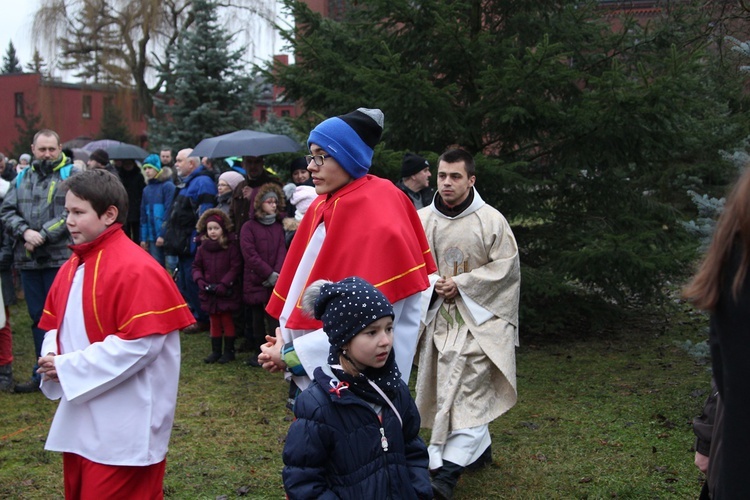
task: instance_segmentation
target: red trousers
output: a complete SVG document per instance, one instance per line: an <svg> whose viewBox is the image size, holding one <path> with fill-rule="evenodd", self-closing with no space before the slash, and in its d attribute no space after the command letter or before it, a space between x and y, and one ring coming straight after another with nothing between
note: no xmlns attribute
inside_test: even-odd
<svg viewBox="0 0 750 500"><path fill-rule="evenodd" d="M219 338L223 336L228 337L235 337L235 329L232 314L231 312L218 312L210 315L210 338Z"/></svg>
<svg viewBox="0 0 750 500"><path fill-rule="evenodd" d="M5 307L6 321L6 325L0 329L0 365L5 365L10 363L13 361L12 348L12 334L10 322L10 312L7 306Z"/></svg>
<svg viewBox="0 0 750 500"><path fill-rule="evenodd" d="M115 466L99 464L72 453L63 453L63 469L66 500L99 500L103 499L112 500L159 500L163 499L163 482L166 460L149 466Z"/></svg>

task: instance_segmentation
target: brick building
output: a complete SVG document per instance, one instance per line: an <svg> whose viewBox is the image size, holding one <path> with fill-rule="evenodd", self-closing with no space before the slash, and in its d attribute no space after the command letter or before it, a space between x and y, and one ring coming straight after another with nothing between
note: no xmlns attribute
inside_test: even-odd
<svg viewBox="0 0 750 500"><path fill-rule="evenodd" d="M144 144L147 139L145 118L140 111L136 95L129 89L116 88L99 85L73 84L45 78L39 73L0 74L0 151L9 155L13 143L19 135L17 125L23 129L25 116L37 114L41 117L39 127L55 130L60 136L62 142L81 136L96 137L100 129L105 106L112 105L121 110L123 118L132 136L138 138L139 144Z"/></svg>

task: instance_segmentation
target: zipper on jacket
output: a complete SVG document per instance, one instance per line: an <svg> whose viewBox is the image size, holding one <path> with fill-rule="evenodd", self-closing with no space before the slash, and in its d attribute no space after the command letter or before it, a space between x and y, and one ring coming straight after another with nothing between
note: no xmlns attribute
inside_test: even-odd
<svg viewBox="0 0 750 500"><path fill-rule="evenodd" d="M54 189L56 185L56 181L53 180L50 184L47 197L47 204L51 204L53 199L53 197Z"/></svg>

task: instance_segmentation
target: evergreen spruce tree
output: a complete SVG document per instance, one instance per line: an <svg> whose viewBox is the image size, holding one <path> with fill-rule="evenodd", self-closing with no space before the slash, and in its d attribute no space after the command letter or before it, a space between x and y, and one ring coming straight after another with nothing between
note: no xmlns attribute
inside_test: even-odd
<svg viewBox="0 0 750 500"><path fill-rule="evenodd" d="M16 51L12 41L10 41L5 55L3 57L3 63L2 72L3 74L22 73L23 69L21 65L19 60L16 55Z"/></svg>
<svg viewBox="0 0 750 500"><path fill-rule="evenodd" d="M32 58L31 62L26 65L27 72L35 73L39 73L46 76L48 73L47 64L42 57L39 52L37 48L35 48Z"/></svg>
<svg viewBox="0 0 750 500"><path fill-rule="evenodd" d="M130 143L134 142L121 111L116 105L109 103L104 106L100 129L96 139L107 139L118 140L122 142Z"/></svg>
<svg viewBox="0 0 750 500"><path fill-rule="evenodd" d="M170 144L176 149L195 146L202 139L249 127L252 122L252 112L255 96L250 85L251 80L241 60L244 50L229 51L232 36L226 34L217 17L217 2L213 0L194 0L193 5L194 23L181 37L174 55L171 72L160 75L167 82L166 91L156 101L156 118L149 120L149 132L152 143Z"/></svg>
<svg viewBox="0 0 750 500"><path fill-rule="evenodd" d="M598 319L594 305L624 307L634 304L652 304L663 298L664 282L680 278L696 255L693 240L682 225L680 210L691 204L685 193L693 178L724 182L729 168L717 153L736 144L749 130L741 82L710 53L714 39L706 27L719 26L697 2L668 3L660 17L643 26L626 17L616 32L603 18L598 2L531 0L512 2L489 0L438 1L383 0L344 2L339 19L324 19L297 0L284 0L297 26L281 32L295 52L295 65L266 67L267 76L286 89L287 97L304 102L308 123L362 106L380 107L385 113L384 149L440 152L456 144L476 155L478 171L477 187L483 198L508 216L518 241L524 278L523 322L532 329L555 328L577 314L576 326ZM612 319L609 313L599 315L600 322Z"/></svg>

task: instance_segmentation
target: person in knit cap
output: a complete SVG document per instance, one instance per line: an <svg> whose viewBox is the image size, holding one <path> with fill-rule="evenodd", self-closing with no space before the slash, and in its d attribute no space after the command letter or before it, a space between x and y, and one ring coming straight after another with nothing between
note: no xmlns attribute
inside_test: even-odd
<svg viewBox="0 0 750 500"><path fill-rule="evenodd" d="M25 153L19 156L19 162L16 166L16 173L18 173L22 170L30 166L31 160L31 156L27 153Z"/></svg>
<svg viewBox="0 0 750 500"><path fill-rule="evenodd" d="M97 169L95 168L105 169L114 174L117 175L117 171L115 167L110 162L109 156L107 152L103 149L97 149L91 153L87 162L88 169Z"/></svg>
<svg viewBox="0 0 750 500"><path fill-rule="evenodd" d="M429 185L429 180L431 175L429 162L424 158L413 153L406 153L403 158L401 170L401 179L396 182L396 186L409 197L417 210L431 204L435 191Z"/></svg>
<svg viewBox="0 0 750 500"><path fill-rule="evenodd" d="M310 205L317 196L314 187L306 185L301 185L296 187L289 199L291 204L293 204L296 208L294 216L284 218L282 222L285 233L285 239L287 248L289 247L303 217Z"/></svg>
<svg viewBox="0 0 750 500"><path fill-rule="evenodd" d="M260 366L258 359L261 344L265 342L266 335L275 331L279 322L265 313L265 307L271 296L271 292L278 278L286 253L284 231L277 214L284 212L284 197L279 184L271 182L260 187L255 198L253 217L245 222L240 231L240 247L244 263L243 282L243 301L245 305L245 341L247 345L242 349L252 353L246 364L256 367Z"/></svg>
<svg viewBox="0 0 750 500"><path fill-rule="evenodd" d="M209 316L212 352L204 359L204 363L227 363L235 359L235 327L232 314L240 309L241 295L239 278L241 273L242 263L237 237L232 223L228 215L219 209L213 208L205 211L200 218L196 227L202 243L198 246L192 266L192 277L198 287L201 307ZM222 354L222 336L224 349Z"/></svg>
<svg viewBox="0 0 750 500"><path fill-rule="evenodd" d="M308 139L308 167L318 196L310 205L293 240L267 308L268 313L280 320L280 330L275 338L269 337L259 358L270 371L286 370L300 389L306 387L315 368L325 364L328 347L328 339L319 320L303 315L297 300L307 286L318 279L340 280L348 276L359 276L376 286L394 306L395 328L399 333L396 339L396 361L404 380L408 379L416 346L420 313L420 292L429 286L428 274L434 272L436 267L414 206L390 181L368 174L375 148L382 134L384 117L379 109L360 108L350 113L327 119L314 128Z"/></svg>
<svg viewBox="0 0 750 500"><path fill-rule="evenodd" d="M231 214L231 206L232 194L234 190L244 178L242 174L232 170L228 170L220 175L217 182L217 202L216 207L228 214Z"/></svg>
<svg viewBox="0 0 750 500"><path fill-rule="evenodd" d="M295 409L295 419L288 432L283 453L283 481L288 498L433 498L427 467L428 459L426 445L419 436L420 417L406 383L402 380L394 355L394 308L382 292L360 277L348 277L338 282L320 280L312 283L303 296L301 307L306 313L322 323L329 340L328 363L314 370L314 382L299 396Z"/></svg>
<svg viewBox="0 0 750 500"><path fill-rule="evenodd" d="M142 169L147 182L142 195L140 209L140 246L149 252L162 266L166 266L163 243L166 215L172 205L176 188L173 182L171 169L163 166L158 155L150 154L143 162Z"/></svg>

